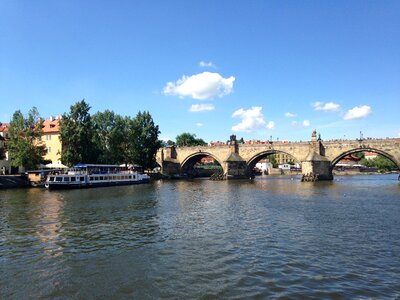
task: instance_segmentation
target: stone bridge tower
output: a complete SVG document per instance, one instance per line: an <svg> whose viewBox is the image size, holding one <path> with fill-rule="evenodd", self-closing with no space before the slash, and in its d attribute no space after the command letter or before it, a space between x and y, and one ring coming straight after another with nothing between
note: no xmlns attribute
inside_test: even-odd
<svg viewBox="0 0 400 300"><path fill-rule="evenodd" d="M308 154L305 159L301 162L303 175L307 177L312 178L319 180L332 180L333 178L331 165L331 161L325 157L325 150L319 135L317 140L317 134L315 129L312 134L312 139L310 143L310 149Z"/></svg>
<svg viewBox="0 0 400 300"><path fill-rule="evenodd" d="M233 179L248 178L249 174L248 175L247 162L239 154L239 148L236 137L237 136L231 134L229 144L230 153L224 162L224 166L225 174L226 179Z"/></svg>

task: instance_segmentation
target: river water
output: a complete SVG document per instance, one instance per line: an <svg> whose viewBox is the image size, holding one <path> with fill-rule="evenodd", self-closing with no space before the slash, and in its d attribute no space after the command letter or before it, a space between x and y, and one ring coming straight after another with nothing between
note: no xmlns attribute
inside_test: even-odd
<svg viewBox="0 0 400 300"><path fill-rule="evenodd" d="M261 176L252 181L158 181L145 185L62 191L49 191L40 189L0 190L0 299L106 299L115 298L138 299L250 299L297 298L335 299L350 298L371 299L400 298L400 184L394 174L336 177L333 182L301 183L298 178Z"/></svg>

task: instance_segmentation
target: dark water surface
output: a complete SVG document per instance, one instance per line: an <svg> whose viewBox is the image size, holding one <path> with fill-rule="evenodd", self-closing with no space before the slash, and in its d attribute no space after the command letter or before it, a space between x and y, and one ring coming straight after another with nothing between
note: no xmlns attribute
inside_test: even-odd
<svg viewBox="0 0 400 300"><path fill-rule="evenodd" d="M230 181L216 182L205 180L183 181L158 181L145 185L64 191L49 191L38 189L0 190L0 298L11 299L95 299L125 298L130 299L227 299L314 298L319 299L370 298L389 299L400 297L400 185L396 175L367 176L337 177L334 182L301 183L298 179L265 177L250 181Z"/></svg>

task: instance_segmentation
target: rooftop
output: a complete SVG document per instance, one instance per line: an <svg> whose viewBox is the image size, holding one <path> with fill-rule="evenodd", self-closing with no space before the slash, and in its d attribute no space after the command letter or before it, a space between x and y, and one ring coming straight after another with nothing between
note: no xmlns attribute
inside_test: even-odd
<svg viewBox="0 0 400 300"><path fill-rule="evenodd" d="M44 134L51 133L58 133L60 129L59 126L59 119L53 118L49 118L51 119L44 120L43 123L43 132Z"/></svg>

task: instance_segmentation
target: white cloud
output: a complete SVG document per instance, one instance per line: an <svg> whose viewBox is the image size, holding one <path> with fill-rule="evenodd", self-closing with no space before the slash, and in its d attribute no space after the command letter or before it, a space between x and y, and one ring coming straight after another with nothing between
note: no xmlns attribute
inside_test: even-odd
<svg viewBox="0 0 400 300"><path fill-rule="evenodd" d="M267 128L270 129L274 129L275 127L275 122L273 121L269 121L267 125Z"/></svg>
<svg viewBox="0 0 400 300"><path fill-rule="evenodd" d="M189 110L191 112L195 112L210 111L215 109L215 106L212 104L192 104Z"/></svg>
<svg viewBox="0 0 400 300"><path fill-rule="evenodd" d="M200 61L199 66L202 67L209 67L216 68L216 67L211 61L209 62Z"/></svg>
<svg viewBox="0 0 400 300"><path fill-rule="evenodd" d="M198 122L197 124L196 122L196 126L201 127L203 126L203 123Z"/></svg>
<svg viewBox="0 0 400 300"><path fill-rule="evenodd" d="M265 128L271 129L275 127L275 122L271 121L267 124L264 118L262 111L262 107L252 107L251 109L245 110L242 108L235 111L232 115L232 117L237 117L242 119L240 123L232 127L232 130L235 131L250 132L259 129L267 129Z"/></svg>
<svg viewBox="0 0 400 300"><path fill-rule="evenodd" d="M314 110L321 111L319 110L325 111L329 111L334 112L332 111L337 111L340 109L340 105L336 103L330 102L325 103L323 102L317 102L313 103Z"/></svg>
<svg viewBox="0 0 400 300"><path fill-rule="evenodd" d="M164 87L163 92L166 95L176 95L182 98L189 96L195 99L203 100L212 98L217 97L222 97L232 92L235 77L223 78L219 73L205 72L202 73L197 74L190 76L184 76L176 82L168 82L166 86Z"/></svg>
<svg viewBox="0 0 400 300"><path fill-rule="evenodd" d="M291 117L296 117L296 114L290 112L286 112L284 115L286 116L284 117L293 118Z"/></svg>
<svg viewBox="0 0 400 300"><path fill-rule="evenodd" d="M354 119L363 118L367 116L372 113L371 107L366 105L362 105L364 106L357 106L347 111L345 115L344 116L344 120L350 120Z"/></svg>
<svg viewBox="0 0 400 300"><path fill-rule="evenodd" d="M291 122L292 126L301 127L309 127L311 124L309 120L305 120L301 123L297 122L298 121L293 121Z"/></svg>

